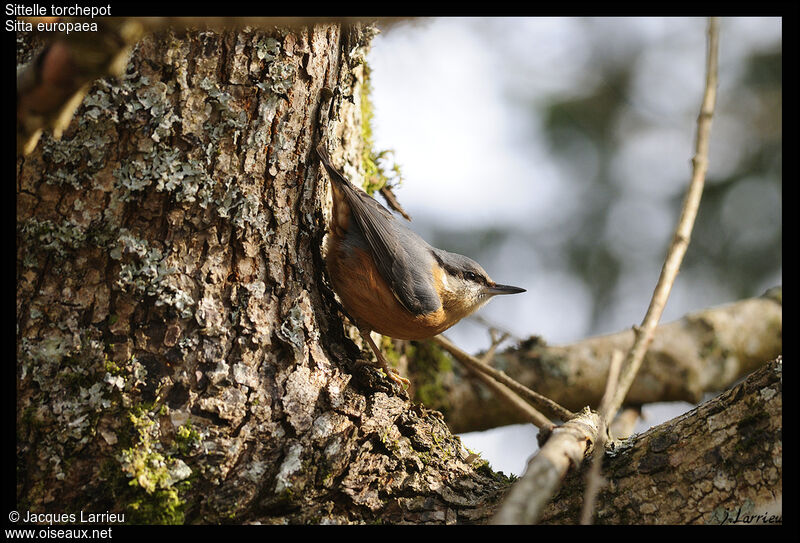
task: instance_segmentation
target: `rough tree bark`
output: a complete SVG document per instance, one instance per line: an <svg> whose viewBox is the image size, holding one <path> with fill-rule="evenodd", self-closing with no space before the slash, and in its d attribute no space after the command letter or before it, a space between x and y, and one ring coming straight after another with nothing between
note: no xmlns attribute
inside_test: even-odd
<svg viewBox="0 0 800 543"><path fill-rule="evenodd" d="M778 359L762 367L730 390L688 412L621 443L604 457L603 474L609 485L598 495L595 522L613 524L772 524L782 523L782 360ZM560 492L545 509L541 523L577 523L583 498L584 475L589 463L584 463L583 469L568 476Z"/></svg>
<svg viewBox="0 0 800 543"><path fill-rule="evenodd" d="M18 501L34 511L117 510L135 522L459 522L480 520L508 481L469 456L436 413L411 404L404 392L389 387L373 368L352 364L362 355L345 335L330 289L325 285L320 255L328 196L311 151L324 133L342 145L351 165L361 153L360 98L364 52L372 33L370 28L321 25L301 30L187 33L181 40L167 32L143 39L138 45L122 79L96 81L60 142L44 136L34 152L18 162Z"/></svg>
<svg viewBox="0 0 800 543"><path fill-rule="evenodd" d="M121 79L96 80L60 141L44 134L31 154L17 161L17 509L38 512L112 511L124 514L127 523L431 522L440 523L485 522L511 483L463 447L436 412L414 403L363 360L370 356L356 345L326 282L321 253L329 195L311 151L323 136L335 142L349 165L358 164L361 153L361 91L364 53L373 31L357 24L345 30L334 24L292 29L157 33L140 40ZM22 35L19 59L29 59L32 43Z"/></svg>

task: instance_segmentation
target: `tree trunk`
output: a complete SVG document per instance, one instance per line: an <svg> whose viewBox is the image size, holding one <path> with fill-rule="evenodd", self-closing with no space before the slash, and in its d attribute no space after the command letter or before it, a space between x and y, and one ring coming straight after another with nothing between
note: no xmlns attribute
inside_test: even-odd
<svg viewBox="0 0 800 543"><path fill-rule="evenodd" d="M414 403L368 363L370 355L360 350L328 284L321 253L329 207L328 185L311 150L324 138L346 158L348 175L356 179L362 151L361 94L364 55L373 31L357 24L349 28L327 25L292 29L156 33L138 43L123 77L95 82L60 141L45 134L31 154L17 161L17 509L39 513L116 512L128 523L402 523L467 523L487 521L511 482L461 446L438 413Z"/></svg>
<svg viewBox="0 0 800 543"><path fill-rule="evenodd" d="M18 501L34 512L117 511L133 522L472 522L486 518L485 507L509 482L470 457L436 413L415 405L370 367L352 364L363 355L347 337L324 273L321 252L329 197L312 150L323 134L339 144L351 164L360 164L362 64L372 29L320 25L292 31L189 32L180 39L167 32L140 41L122 79L96 81L60 142L45 135L33 153L18 162L18 400Z"/></svg>

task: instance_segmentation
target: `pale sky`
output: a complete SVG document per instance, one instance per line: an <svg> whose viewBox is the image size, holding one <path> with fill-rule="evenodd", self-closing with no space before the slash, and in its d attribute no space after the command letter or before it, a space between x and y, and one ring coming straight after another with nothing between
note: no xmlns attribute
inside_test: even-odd
<svg viewBox="0 0 800 543"><path fill-rule="evenodd" d="M622 239L619 250L636 256L622 274L626 292L617 292L603 333L626 328L641 321L657 279L663 250L678 219L662 201L682 193L687 182L703 85L706 22L704 18L630 18L614 19L542 18L436 18L393 27L375 38L368 60L372 73L373 128L377 149L394 149L406 180L395 194L414 219L411 226L426 238L432 224L455 228L482 225L510 228L518 232L481 264L497 282L525 287L528 293L494 299L479 314L523 338L536 333L552 344L575 341L597 331L589 330L590 292L581 279L564 272L548 253L546 240L531 242L525 235L551 223L569 227L570 213L581 204L580 180L592 167L592 148L577 146L573 151L583 159L570 165L550 160L540 124L530 109L556 96L576 96L593 83L587 64L637 47L641 50L629 96L632 119L618 128L621 148L612 166L626 197L611 207L606 236ZM752 51L769 50L782 40L780 18L723 18L720 30L720 100L740 72L743 56ZM536 441L532 427L516 426L462 436L468 447L479 450L499 470L520 475ZM677 283L661 322L676 320L690 311L735 300L711 279L706 285ZM748 131L722 112L714 120L710 175L722 174L730 161L724 159L748 144ZM473 352L489 347L486 328L467 319L445 333L463 348ZM745 187L738 196L766 218L780 203L780 195ZM682 413L689 405L650 407L651 419L641 424L639 431Z"/></svg>

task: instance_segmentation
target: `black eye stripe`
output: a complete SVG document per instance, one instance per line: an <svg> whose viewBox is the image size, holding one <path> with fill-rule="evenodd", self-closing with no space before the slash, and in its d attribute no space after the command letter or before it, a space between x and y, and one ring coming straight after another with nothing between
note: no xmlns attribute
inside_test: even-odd
<svg viewBox="0 0 800 543"><path fill-rule="evenodd" d="M462 268L455 267L444 261L437 253L432 251L431 253L441 267L450 275L454 277L460 277L466 280L474 281L484 285L488 285L488 279L483 274L465 270Z"/></svg>
<svg viewBox="0 0 800 543"><path fill-rule="evenodd" d="M469 271L465 271L462 276L464 279L476 282L482 284L486 285L486 279L483 275Z"/></svg>

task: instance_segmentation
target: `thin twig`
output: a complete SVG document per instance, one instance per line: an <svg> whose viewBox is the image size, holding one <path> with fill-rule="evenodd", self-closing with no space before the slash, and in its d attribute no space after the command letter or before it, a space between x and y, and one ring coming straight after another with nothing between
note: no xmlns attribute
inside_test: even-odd
<svg viewBox="0 0 800 543"><path fill-rule="evenodd" d="M606 428L612 423L607 417L611 402L615 395L622 363L624 356L620 350L615 350L612 355L605 390L599 410L600 418L600 425L593 455L591 468L588 473L580 522L585 525L591 524L594 514L596 499L599 492L605 481L601 474L602 460L605 454Z"/></svg>
<svg viewBox="0 0 800 543"><path fill-rule="evenodd" d="M520 412L522 416L539 429L541 433L549 435L555 427L554 423L539 411L521 398L518 394L511 390L488 375L484 374L470 366L466 366L468 372L486 385L497 397L506 402L513 408Z"/></svg>
<svg viewBox="0 0 800 543"><path fill-rule="evenodd" d="M496 330L508 335L511 338L518 342L523 339L509 330L501 326L496 323L490 321L486 318L480 315L476 314L472 314L467 317L467 319L471 320L487 328Z"/></svg>
<svg viewBox="0 0 800 543"><path fill-rule="evenodd" d="M502 400L507 402L510 406L521 413L530 422L548 436L555 426L548 418L528 403L520 396L513 391L490 376L482 372L477 370L469 364L465 364L467 371L473 376L478 379L491 389L494 394ZM490 347L487 351L481 358L480 363L488 365L491 360L498 345L504 341L509 335L505 334L497 339L491 329L492 338L492 343Z"/></svg>
<svg viewBox="0 0 800 543"><path fill-rule="evenodd" d="M34 150L44 129L52 129L54 138L58 140L71 121L74 113L80 105L94 80L107 74L118 75L124 71L131 49L144 33L140 24L129 19L102 17L100 19L78 18L63 18L77 23L98 22L97 32L43 33L50 42L31 61L20 67L17 73L17 153L28 155ZM46 19L32 16L31 21Z"/></svg>
<svg viewBox="0 0 800 543"><path fill-rule="evenodd" d="M556 492L569 469L580 465L599 432L599 415L586 407L581 413L561 426L555 428L549 438L529 462L523 476L516 482L507 495L502 505L491 521L492 524L533 524L539 519L544 508Z"/></svg>
<svg viewBox="0 0 800 543"><path fill-rule="evenodd" d="M487 365L490 365L495 353L498 346L504 341L508 338L509 334L505 333L499 338L496 337L495 329L491 329L489 330L492 342L489 348L484 354L481 358L481 362Z"/></svg>
<svg viewBox="0 0 800 543"><path fill-rule="evenodd" d="M692 161L692 178L683 205L682 212L649 307L640 327L636 328L636 339L627 356L624 370L609 412L610 418L614 416L624 400L642 363L645 354L653 338L655 328L660 319L689 243L703 190L708 163L709 136L716 98L718 59L718 19L711 17L708 26L708 41L705 90L700 113L698 117L695 155Z"/></svg>
<svg viewBox="0 0 800 543"><path fill-rule="evenodd" d="M405 218L406 220L411 221L411 217L404 209L399 202L397 198L392 189L388 185L384 185L379 191L391 209L397 212Z"/></svg>
<svg viewBox="0 0 800 543"><path fill-rule="evenodd" d="M460 349L442 335L432 337L433 341L444 348L463 364L494 379L519 395L526 401L538 409L550 415L563 421L568 421L576 415L572 412L549 399L524 386L509 377L504 373L480 362L479 360Z"/></svg>
<svg viewBox="0 0 800 543"><path fill-rule="evenodd" d="M627 364L612 401L604 401L605 418L586 408L580 415L554 430L550 438L529 463L525 473L511 490L492 521L496 524L517 524L534 523L540 518L543 508L555 493L570 466L579 466L589 445L602 439L605 432L600 432L601 420L612 420L622 403L639 368L665 304L689 241L701 194L707 169L708 139L716 95L717 73L718 21L712 17L709 21L706 88L699 118L696 151L693 161L693 174L673 240L667 255L664 266L642 326L636 330L636 339L627 356ZM607 380L607 393L611 383ZM608 393L605 400L613 394Z"/></svg>

